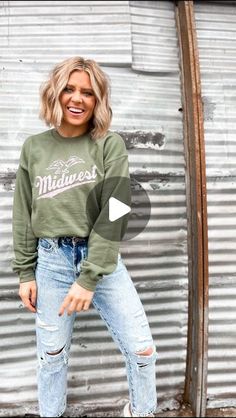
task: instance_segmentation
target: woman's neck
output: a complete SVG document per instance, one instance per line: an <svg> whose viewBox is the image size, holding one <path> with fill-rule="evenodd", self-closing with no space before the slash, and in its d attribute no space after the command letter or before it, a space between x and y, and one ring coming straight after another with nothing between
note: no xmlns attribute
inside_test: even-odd
<svg viewBox="0 0 236 418"><path fill-rule="evenodd" d="M68 137L73 138L71 137L76 137L80 136L84 134L88 131L88 127L81 126L81 127L76 126L72 126L68 127L69 126L63 126L63 124L60 125L60 126L56 128L57 132L62 136L64 137Z"/></svg>

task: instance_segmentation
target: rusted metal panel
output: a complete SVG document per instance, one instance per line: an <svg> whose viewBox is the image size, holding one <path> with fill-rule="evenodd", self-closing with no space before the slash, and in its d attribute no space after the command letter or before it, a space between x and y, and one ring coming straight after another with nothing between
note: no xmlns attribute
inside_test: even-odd
<svg viewBox="0 0 236 418"><path fill-rule="evenodd" d="M180 1L178 4L177 15L182 57L182 77L185 126L185 141L187 168L189 231L190 242L189 247L189 272L190 286L189 309L188 352L185 398L191 405L196 417L205 416L206 400L207 367L208 313L208 240L205 163L205 151L203 127L203 113L201 103L201 92L198 54L192 1Z"/></svg>
<svg viewBox="0 0 236 418"><path fill-rule="evenodd" d="M208 202L209 248L209 339L207 404L209 408L236 406L236 378L235 365L236 361L235 318L236 313L235 292L236 282L235 277L236 265L235 261L236 239L236 228L235 219L236 207L235 148L236 108L235 86L236 76L236 61L235 57L236 45L236 6L235 2L196 1L194 5L199 51L204 113L204 127L205 131Z"/></svg>
<svg viewBox="0 0 236 418"><path fill-rule="evenodd" d="M0 132L2 140L0 146L0 203L3 215L0 224L2 233L0 238L1 268L0 292L2 303L0 350L0 408L11 408L13 404L18 407L18 412L36 409L36 359L33 315L24 310L18 296L18 279L12 273L10 263L13 256L11 228L12 204L15 175L19 160L20 149L26 137L48 128L38 119L38 88L53 64L76 53L97 59L111 79L113 117L112 128L119 131L124 138L128 150L131 173L147 192L151 203L151 218L144 231L132 240L122 242L122 254L142 300L148 316L159 355L157 366L157 384L160 407L175 408L184 391L188 310L188 271L185 169L180 80L178 70L149 73L132 69L133 60L129 2L74 1L63 3L59 2L39 2L2 2L3 26L5 41L1 63L2 84L1 89L3 100L0 104ZM116 411L128 396L123 359L111 339L103 323L93 309L79 315L75 322L68 379L68 400L71 405L75 403L84 411L89 404L91 408L105 406ZM169 16L168 27L172 24L175 29L174 6L173 2L159 2L168 4ZM151 13L156 2L144 2L144 21L149 6ZM172 60L178 69L178 56L174 50ZM85 36L85 22L89 14L87 30L89 37ZM155 24L158 28L158 15L155 13ZM162 37L163 43L168 42L168 37ZM166 60L163 55L154 59ZM84 21L81 35L81 21ZM34 50L30 45L31 36Z"/></svg>

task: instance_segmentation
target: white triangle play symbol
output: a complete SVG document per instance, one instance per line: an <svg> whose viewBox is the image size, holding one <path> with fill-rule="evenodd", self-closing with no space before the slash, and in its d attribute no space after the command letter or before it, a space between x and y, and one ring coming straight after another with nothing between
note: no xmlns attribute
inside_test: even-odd
<svg viewBox="0 0 236 418"><path fill-rule="evenodd" d="M127 205L123 203L117 199L113 197L112 196L109 200L109 220L112 222L116 220L125 215L131 211L131 208Z"/></svg>

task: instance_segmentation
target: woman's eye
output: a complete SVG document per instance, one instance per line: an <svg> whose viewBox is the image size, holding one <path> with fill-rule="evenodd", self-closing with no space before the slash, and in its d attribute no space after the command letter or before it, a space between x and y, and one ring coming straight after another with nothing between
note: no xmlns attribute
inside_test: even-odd
<svg viewBox="0 0 236 418"><path fill-rule="evenodd" d="M72 89L68 87L65 87L63 91L67 93L71 93L72 91Z"/></svg>
<svg viewBox="0 0 236 418"><path fill-rule="evenodd" d="M70 87L65 87L63 90L64 93L66 93L70 94L74 92L74 89ZM90 97L94 95L93 92L87 91L82 91L81 94L82 94L86 97Z"/></svg>

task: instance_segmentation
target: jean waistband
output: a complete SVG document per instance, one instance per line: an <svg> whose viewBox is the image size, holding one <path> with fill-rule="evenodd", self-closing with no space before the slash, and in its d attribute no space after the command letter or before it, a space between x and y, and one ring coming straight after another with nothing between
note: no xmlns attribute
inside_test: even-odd
<svg viewBox="0 0 236 418"><path fill-rule="evenodd" d="M67 245L71 245L72 246L78 244L84 244L88 242L88 237L58 237L60 238L56 238L59 246L62 243Z"/></svg>

